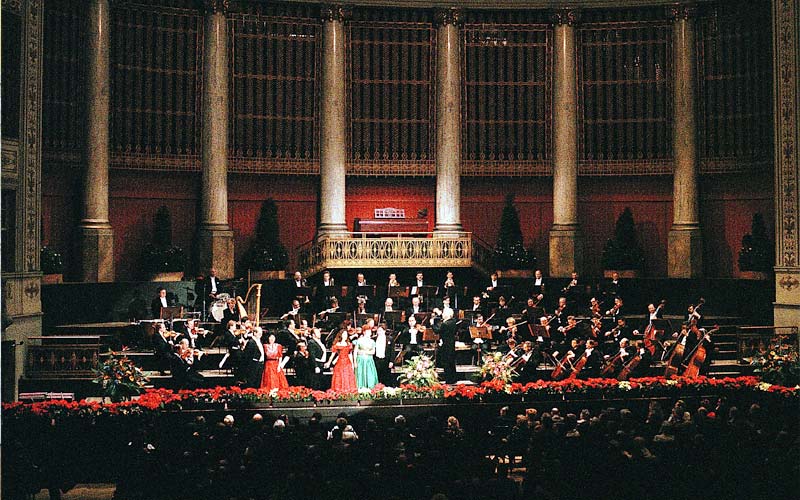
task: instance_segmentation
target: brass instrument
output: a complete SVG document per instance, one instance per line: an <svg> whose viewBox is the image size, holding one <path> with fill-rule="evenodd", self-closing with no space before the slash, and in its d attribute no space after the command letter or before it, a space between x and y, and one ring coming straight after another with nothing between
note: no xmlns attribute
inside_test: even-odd
<svg viewBox="0 0 800 500"><path fill-rule="evenodd" d="M239 296L235 297L236 302L240 317L243 322L245 318L249 318L254 326L259 326L260 318L260 301L262 284L257 283L250 286L244 299ZM248 306L253 311L253 315L247 313Z"/></svg>

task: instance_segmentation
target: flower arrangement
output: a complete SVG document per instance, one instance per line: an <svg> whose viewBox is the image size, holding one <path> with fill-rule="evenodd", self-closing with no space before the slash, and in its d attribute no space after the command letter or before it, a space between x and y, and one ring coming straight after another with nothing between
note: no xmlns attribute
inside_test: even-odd
<svg viewBox="0 0 800 500"><path fill-rule="evenodd" d="M432 359L425 355L414 356L401 367L401 372L398 378L401 384L405 384L418 387L430 387L438 384L439 380L435 365Z"/></svg>
<svg viewBox="0 0 800 500"><path fill-rule="evenodd" d="M781 337L776 337L767 345L757 351L750 360L750 364L755 367L754 372L759 374L764 383L786 386L795 386L800 384L800 359L796 345Z"/></svg>
<svg viewBox="0 0 800 500"><path fill-rule="evenodd" d="M36 416L49 418L80 417L104 415L137 415L165 411L169 412L180 411L191 407L204 408L221 405L232 408L252 408L254 404L286 403L304 401L322 404L334 401L359 401L370 400L401 401L405 399L439 399L445 402L471 402L489 397L496 401L536 401L561 400L569 395L591 396L609 398L678 397L713 394L743 397L765 395L776 397L795 406L800 399L800 386L789 387L765 382L754 376L711 378L706 377L666 379L662 377L650 377L620 381L613 379L569 379L561 381L537 381L524 384L515 382L509 383L497 379L474 385L402 385L396 389L378 385L369 392L353 392L322 391L301 387L292 387L275 391L234 387L220 387L192 390L147 389L136 400L107 403L84 401L49 401L34 403L11 403L2 405L3 419Z"/></svg>
<svg viewBox="0 0 800 500"><path fill-rule="evenodd" d="M483 355L483 364L480 371L481 376L483 380L498 380L504 383L511 383L514 377L518 375L514 369L504 357L502 353L498 352L494 352Z"/></svg>
<svg viewBox="0 0 800 500"><path fill-rule="evenodd" d="M144 392L146 383L150 381L143 373L124 353L119 357L112 351L104 362L94 370L96 377L93 382L101 385L104 397L109 397L113 403L127 400Z"/></svg>

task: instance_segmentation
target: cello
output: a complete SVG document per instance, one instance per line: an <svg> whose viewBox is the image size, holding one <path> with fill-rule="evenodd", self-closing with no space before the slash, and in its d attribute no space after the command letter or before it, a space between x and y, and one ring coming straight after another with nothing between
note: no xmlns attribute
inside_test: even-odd
<svg viewBox="0 0 800 500"><path fill-rule="evenodd" d="M622 351L610 359L606 365L603 369L601 373L601 377L608 378L614 377L618 369L624 365Z"/></svg>
<svg viewBox="0 0 800 500"><path fill-rule="evenodd" d="M627 362L617 376L617 380L628 380L631 374L637 367L642 361L642 357L637 350L637 352L630 361Z"/></svg>
<svg viewBox="0 0 800 500"><path fill-rule="evenodd" d="M675 343L671 354L667 362L664 374L665 379L677 376L679 368L681 367L681 363L684 357L685 345L682 341L682 338ZM686 331L685 335L689 335L689 331Z"/></svg>
<svg viewBox="0 0 800 500"><path fill-rule="evenodd" d="M698 343L689 355L689 360L686 364L686 367L682 375L686 377L694 378L700 376L700 371L706 360L707 354L706 342L710 341L710 335L720 329L716 326L713 330L707 332L699 339Z"/></svg>

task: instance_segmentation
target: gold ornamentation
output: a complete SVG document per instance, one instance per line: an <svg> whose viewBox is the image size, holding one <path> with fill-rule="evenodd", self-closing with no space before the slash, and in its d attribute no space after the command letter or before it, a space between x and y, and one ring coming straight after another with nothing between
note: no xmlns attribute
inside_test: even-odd
<svg viewBox="0 0 800 500"><path fill-rule="evenodd" d="M25 271L34 272L39 270L41 205L40 187L41 173L41 136L42 58L43 0L28 0L26 12L24 54L24 134L20 139L24 145L22 190L24 199L23 262Z"/></svg>
<svg viewBox="0 0 800 500"><path fill-rule="evenodd" d="M463 20L462 12L460 9L451 8L447 9L436 9L434 13L435 26L453 25L457 25L461 24Z"/></svg>
<svg viewBox="0 0 800 500"><path fill-rule="evenodd" d="M334 21L343 22L351 16L351 8L338 4L323 4L320 8L320 17L323 22L332 22Z"/></svg>
<svg viewBox="0 0 800 500"><path fill-rule="evenodd" d="M667 7L667 14L672 21L683 20L687 20L695 18L697 15L697 7L692 4L677 4Z"/></svg>
<svg viewBox="0 0 800 500"><path fill-rule="evenodd" d="M800 281L792 275L787 275L782 277L779 283L781 287L787 291L791 291L796 288L800 287Z"/></svg>
<svg viewBox="0 0 800 500"><path fill-rule="evenodd" d="M221 13L225 14L228 10L230 1L228 0L203 0L203 7L207 13Z"/></svg>
<svg viewBox="0 0 800 500"><path fill-rule="evenodd" d="M580 21L580 16L578 11L574 9L560 9L552 12L551 16L551 20L552 24L557 25L561 25L574 26Z"/></svg>

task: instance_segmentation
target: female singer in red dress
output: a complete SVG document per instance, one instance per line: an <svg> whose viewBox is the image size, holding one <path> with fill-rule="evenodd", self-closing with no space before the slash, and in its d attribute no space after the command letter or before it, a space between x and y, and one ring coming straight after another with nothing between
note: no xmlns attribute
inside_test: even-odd
<svg viewBox="0 0 800 500"><path fill-rule="evenodd" d="M332 382L331 389L342 392L352 392L357 390L357 384L353 364L351 358L353 347L349 340L348 330L342 329L337 336L337 340L331 348L332 352L338 354L338 359L332 371Z"/></svg>
<svg viewBox="0 0 800 500"><path fill-rule="evenodd" d="M264 345L265 361L265 366L261 382L261 388L270 390L274 388L282 389L288 387L288 383L284 371L284 366L288 358L283 359L283 345L276 343L276 338L274 334L270 334L268 338L268 343Z"/></svg>

